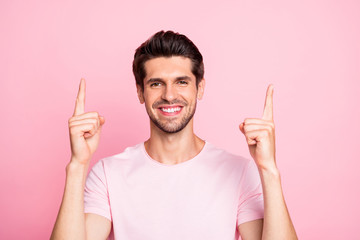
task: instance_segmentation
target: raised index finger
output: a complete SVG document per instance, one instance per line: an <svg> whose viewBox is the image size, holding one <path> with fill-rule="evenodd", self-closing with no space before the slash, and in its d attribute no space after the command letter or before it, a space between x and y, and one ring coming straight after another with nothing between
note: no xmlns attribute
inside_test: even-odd
<svg viewBox="0 0 360 240"><path fill-rule="evenodd" d="M267 89L266 97L265 102L263 116L262 118L265 120L269 120L273 121L273 94L274 86L271 84L270 84Z"/></svg>
<svg viewBox="0 0 360 240"><path fill-rule="evenodd" d="M79 115L84 113L85 111L85 79L82 78L80 82L78 93L75 105L75 108L73 116Z"/></svg>

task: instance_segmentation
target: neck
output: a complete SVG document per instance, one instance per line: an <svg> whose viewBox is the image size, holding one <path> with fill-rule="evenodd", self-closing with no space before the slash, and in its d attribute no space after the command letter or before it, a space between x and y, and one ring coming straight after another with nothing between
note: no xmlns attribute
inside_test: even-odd
<svg viewBox="0 0 360 240"><path fill-rule="evenodd" d="M204 141L194 134L193 129L193 120L191 120L185 128L178 132L169 134L164 132L157 127L151 122L151 131L150 138L144 143L147 153L155 160L163 164L172 165L184 162L193 158L201 151L205 143Z"/></svg>

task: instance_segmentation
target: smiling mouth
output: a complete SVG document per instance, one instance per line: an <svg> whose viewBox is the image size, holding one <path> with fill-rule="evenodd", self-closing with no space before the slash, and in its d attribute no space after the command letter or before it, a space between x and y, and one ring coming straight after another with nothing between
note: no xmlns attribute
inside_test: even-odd
<svg viewBox="0 0 360 240"><path fill-rule="evenodd" d="M181 107L167 108L164 107L159 109L161 109L161 111L169 113L177 112L181 110Z"/></svg>
<svg viewBox="0 0 360 240"><path fill-rule="evenodd" d="M162 114L167 115L175 115L179 113L179 111L180 113L183 107L179 106L175 106L173 107L162 107L158 108Z"/></svg>

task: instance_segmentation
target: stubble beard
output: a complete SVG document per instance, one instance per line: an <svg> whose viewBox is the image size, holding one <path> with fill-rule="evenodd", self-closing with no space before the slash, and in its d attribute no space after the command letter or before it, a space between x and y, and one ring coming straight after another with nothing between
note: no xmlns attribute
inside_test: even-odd
<svg viewBox="0 0 360 240"><path fill-rule="evenodd" d="M147 110L148 115L150 119L159 129L165 133L172 134L179 132L185 128L193 117L195 113L197 103L196 101L192 109L191 107L189 110L181 120L177 123L178 119L176 117L166 120L162 121L158 118L156 118L152 112ZM153 109L156 109L156 106L161 104L163 103L154 103L153 105ZM188 104L186 103L182 106L186 107ZM173 102L172 104L173 104L177 102ZM182 111L184 110L183 108Z"/></svg>

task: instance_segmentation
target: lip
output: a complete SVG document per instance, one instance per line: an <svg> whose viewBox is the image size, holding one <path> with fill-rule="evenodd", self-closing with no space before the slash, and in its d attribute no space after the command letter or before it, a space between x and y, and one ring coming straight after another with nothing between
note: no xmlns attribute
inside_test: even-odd
<svg viewBox="0 0 360 240"><path fill-rule="evenodd" d="M181 112L183 108L183 106L179 105L162 105L157 108L157 109L162 115L167 116L175 116L181 113ZM162 108L180 108L180 110L175 112L166 112L162 111Z"/></svg>

